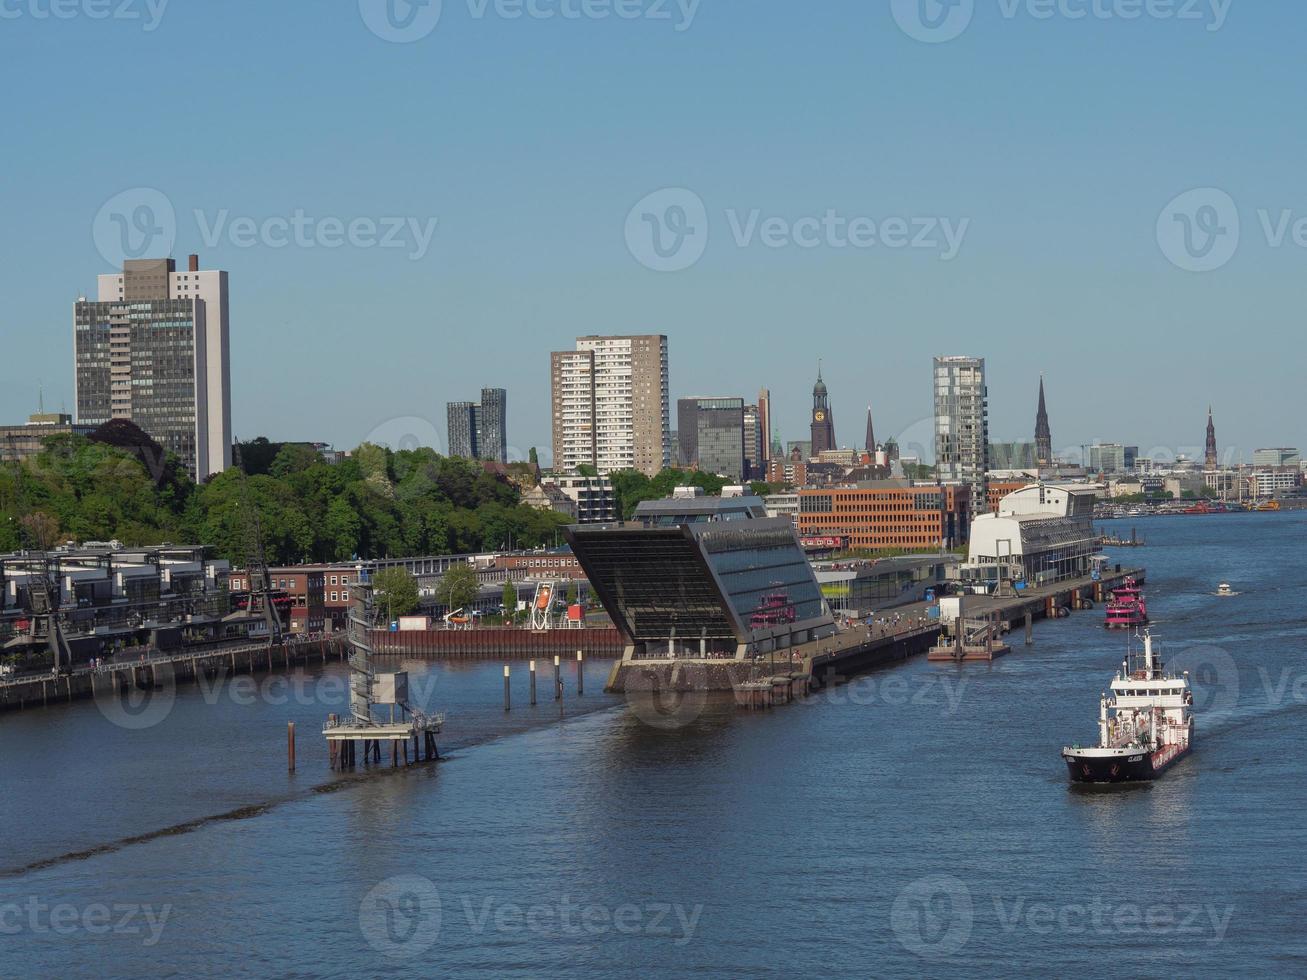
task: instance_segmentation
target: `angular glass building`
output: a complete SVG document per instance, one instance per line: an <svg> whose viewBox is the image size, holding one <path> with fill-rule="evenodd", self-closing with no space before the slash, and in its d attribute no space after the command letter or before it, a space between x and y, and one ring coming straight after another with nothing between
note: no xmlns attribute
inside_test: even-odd
<svg viewBox="0 0 1307 980"><path fill-rule="evenodd" d="M745 496L733 498L685 497L641 503L632 522L569 528L564 532L591 585L625 639L625 660L740 660L785 649L833 634L835 625L789 518L767 518L761 498Z"/></svg>

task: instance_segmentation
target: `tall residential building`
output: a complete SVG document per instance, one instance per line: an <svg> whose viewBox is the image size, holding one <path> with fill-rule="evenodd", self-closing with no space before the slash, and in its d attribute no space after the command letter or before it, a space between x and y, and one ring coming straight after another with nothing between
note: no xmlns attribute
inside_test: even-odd
<svg viewBox="0 0 1307 980"><path fill-rule="evenodd" d="M772 454L772 419L770 391L764 387L760 389L757 406L759 425L761 432L760 453L758 459L754 462L758 473L765 474Z"/></svg>
<svg viewBox="0 0 1307 980"><path fill-rule="evenodd" d="M594 466L601 475L633 468L652 476L671 465L670 413L668 373L668 343L666 335L578 337L577 350L551 353L551 379L555 471L572 472L580 465Z"/></svg>
<svg viewBox="0 0 1307 980"><path fill-rule="evenodd" d="M75 309L75 369L78 423L95 426L116 417L130 420L167 449L176 453L199 482L231 466L232 448L228 275L225 271L199 269L199 257L191 254L187 270L178 273L173 259L127 260L121 273L98 276L98 302L79 299Z"/></svg>
<svg viewBox="0 0 1307 980"><path fill-rule="evenodd" d="M477 422L478 406L471 402L454 402L447 405L448 445L448 456L453 457L471 459L477 458Z"/></svg>
<svg viewBox="0 0 1307 980"><path fill-rule="evenodd" d="M1037 465L1042 468L1053 466L1053 460L1051 431L1046 404L1043 378L1041 374L1039 390L1037 414L1035 430L1035 452Z"/></svg>
<svg viewBox="0 0 1307 980"><path fill-rule="evenodd" d="M1211 471L1219 469L1219 459L1215 428L1212 410L1209 405L1209 412L1206 435L1205 464L1206 470Z"/></svg>
<svg viewBox="0 0 1307 980"><path fill-rule="evenodd" d="M741 397L691 398L678 400L678 436L682 465L693 466L704 472L722 475L740 482L746 478L746 427L745 414L748 407Z"/></svg>
<svg viewBox="0 0 1307 980"><path fill-rule="evenodd" d="M966 484L970 489L969 505L973 519L986 507L989 445L985 364L984 358L951 356L934 358L934 388L937 476L941 482Z"/></svg>
<svg viewBox="0 0 1307 980"><path fill-rule="evenodd" d="M447 403L447 415L449 456L471 459L482 459L502 463L507 463L506 412L506 389L483 388L480 403L466 402Z"/></svg>
<svg viewBox="0 0 1307 980"><path fill-rule="evenodd" d="M833 415L829 402L829 395L819 366L819 375L813 390L813 406L811 420L811 439L810 456L814 458L825 452L836 449Z"/></svg>
<svg viewBox="0 0 1307 980"><path fill-rule="evenodd" d="M481 392L481 400L477 408L477 458L503 463L507 463L506 404L507 396L506 390L501 388L483 388Z"/></svg>
<svg viewBox="0 0 1307 980"><path fill-rule="evenodd" d="M766 443L761 422L761 409L759 405L745 404L743 412L743 443L744 456L743 479L748 480L756 477L762 479L765 472L764 456Z"/></svg>

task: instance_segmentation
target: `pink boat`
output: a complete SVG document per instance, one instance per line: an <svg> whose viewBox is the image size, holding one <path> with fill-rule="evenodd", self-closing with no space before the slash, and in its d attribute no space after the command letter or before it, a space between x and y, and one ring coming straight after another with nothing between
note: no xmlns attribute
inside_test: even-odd
<svg viewBox="0 0 1307 980"><path fill-rule="evenodd" d="M1106 604L1106 618L1105 627L1110 630L1130 630L1146 626L1149 620L1144 596L1135 579L1127 578L1122 586L1112 591L1112 599Z"/></svg>

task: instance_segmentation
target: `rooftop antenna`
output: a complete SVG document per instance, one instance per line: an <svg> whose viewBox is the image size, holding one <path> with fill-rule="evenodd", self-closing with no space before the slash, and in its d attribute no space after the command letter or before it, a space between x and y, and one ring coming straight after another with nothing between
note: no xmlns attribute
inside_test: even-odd
<svg viewBox="0 0 1307 980"><path fill-rule="evenodd" d="M44 415L43 388L43 382L38 379L38 410L40 415Z"/></svg>

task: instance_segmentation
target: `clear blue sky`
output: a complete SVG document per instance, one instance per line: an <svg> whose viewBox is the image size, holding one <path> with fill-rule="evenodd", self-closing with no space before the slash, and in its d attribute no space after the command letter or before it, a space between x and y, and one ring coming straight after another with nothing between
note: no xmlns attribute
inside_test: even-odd
<svg viewBox="0 0 1307 980"><path fill-rule="evenodd" d="M71 0L72 18L43 17L51 0L7 0L0 26L4 143L0 421L19 421L36 408L38 377L49 407L72 401L71 304L111 268L94 239L95 217L113 196L138 186L162 190L177 212L175 256L201 251L204 266L230 270L235 432L353 445L372 432L445 436L444 402L476 397L482 385L508 388L512 445L548 445L548 356L579 334L665 332L672 341L672 395L773 393L782 437L804 438L817 357L824 357L841 443L861 442L866 404L874 404L879 435L929 433L931 355L954 352L988 357L994 439L1031 439L1038 373L1045 372L1056 447L1113 440L1192 451L1201 447L1207 402L1215 404L1222 443L1240 448L1307 442L1302 314L1307 248L1267 242L1257 210L1307 217L1302 5L1232 0L1217 31L1210 0L1197 0L1197 20L1041 17L1022 0L977 0L970 25L947 43L921 43L898 27L889 0L701 0L689 25L675 0L664 7L671 19L505 18L479 0L446 0L436 29L415 43L389 43L368 28L357 0L305 3L171 0L152 31L146 0L111 0L139 19L93 19L97 0ZM756 209L759 219L940 217L969 222L957 256L943 262L939 249L802 247L737 246L728 211L743 224ZM230 233L206 245L203 227L220 218L291 218L298 208L310 217L439 219L429 251L407 248L240 247ZM1179 193L1215 186L1235 199L1242 232L1237 252L1219 270L1193 273L1169 262L1158 242L1159 215ZM709 236L703 258L682 272L654 272L637 261L624 236L628 213L647 194L688 187L705 203ZM1130 0L1098 0L1111 13L1129 12ZM646 15L658 0L621 0Z"/></svg>

